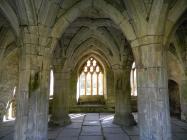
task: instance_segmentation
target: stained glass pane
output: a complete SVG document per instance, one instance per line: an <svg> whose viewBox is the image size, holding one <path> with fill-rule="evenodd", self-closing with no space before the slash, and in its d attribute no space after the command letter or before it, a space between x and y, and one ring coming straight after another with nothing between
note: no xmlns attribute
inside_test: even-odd
<svg viewBox="0 0 187 140"><path fill-rule="evenodd" d="M93 90L92 91L93 95L97 95L97 75L95 71L93 74L93 79L92 77L93 83L92 81L93 85Z"/></svg>
<svg viewBox="0 0 187 140"><path fill-rule="evenodd" d="M91 95L91 76L90 71L87 75L86 88L86 95Z"/></svg>
<svg viewBox="0 0 187 140"><path fill-rule="evenodd" d="M93 66L96 66L96 60L93 61Z"/></svg>
<svg viewBox="0 0 187 140"><path fill-rule="evenodd" d="M93 72L94 70L92 65L90 68L90 72Z"/></svg>
<svg viewBox="0 0 187 140"><path fill-rule="evenodd" d="M99 85L98 83L99 88L98 86L99 90L99 95L103 95L103 75L100 71L99 75L99 79L98 77L99 81Z"/></svg>
<svg viewBox="0 0 187 140"><path fill-rule="evenodd" d="M98 65L96 68L96 72L99 72L100 70Z"/></svg>
<svg viewBox="0 0 187 140"><path fill-rule="evenodd" d="M88 70L88 68L86 67L84 67L84 72L87 72Z"/></svg>
<svg viewBox="0 0 187 140"><path fill-rule="evenodd" d="M87 61L87 66L89 67L91 64L90 60Z"/></svg>
<svg viewBox="0 0 187 140"><path fill-rule="evenodd" d="M85 93L85 74L83 72L80 76L80 82L79 80L80 84L80 95L84 95Z"/></svg>

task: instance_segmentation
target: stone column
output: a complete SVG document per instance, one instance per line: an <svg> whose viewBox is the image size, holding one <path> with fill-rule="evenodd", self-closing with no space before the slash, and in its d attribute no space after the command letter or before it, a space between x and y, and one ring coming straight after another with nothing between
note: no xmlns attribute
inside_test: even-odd
<svg viewBox="0 0 187 140"><path fill-rule="evenodd" d="M186 81L185 79L181 81L180 89L181 97L180 96L181 100L180 99L181 102L181 119L185 121L187 121L187 79Z"/></svg>
<svg viewBox="0 0 187 140"><path fill-rule="evenodd" d="M6 110L6 107L4 102L0 101L0 123L3 122L3 118L5 114Z"/></svg>
<svg viewBox="0 0 187 140"><path fill-rule="evenodd" d="M25 25L22 29L22 34L19 40L18 44L20 47L19 77L19 81L18 90L16 97L17 108L16 113L16 118L15 131L14 140L47 140L48 138L47 134L48 134L48 117L49 83L49 58L50 60L49 51L49 47L47 47L48 40L47 33L48 29L44 27L35 26L31 26L25 27Z"/></svg>
<svg viewBox="0 0 187 140"><path fill-rule="evenodd" d="M69 98L68 94L69 80L69 73L62 72L62 64L59 64L54 66L54 93L53 104L53 108L51 122L56 125L60 125L63 126L68 124L71 123L70 118L68 115L69 108L68 103Z"/></svg>
<svg viewBox="0 0 187 140"><path fill-rule="evenodd" d="M119 70L115 70L114 73L115 97L116 101L115 102L115 110L114 123L117 124L125 126L130 126L136 124L136 123L132 114L131 109L131 101L130 78L130 69L122 70L124 69L117 69Z"/></svg>
<svg viewBox="0 0 187 140"><path fill-rule="evenodd" d="M157 35L159 36L144 36L138 40L132 43L133 51L135 55L135 59L137 72L137 83L138 105L138 121L140 132L140 140L171 140L171 129L169 108L168 87L168 81L166 63L166 51L162 43L162 38L164 37ZM136 44L137 41L140 44Z"/></svg>

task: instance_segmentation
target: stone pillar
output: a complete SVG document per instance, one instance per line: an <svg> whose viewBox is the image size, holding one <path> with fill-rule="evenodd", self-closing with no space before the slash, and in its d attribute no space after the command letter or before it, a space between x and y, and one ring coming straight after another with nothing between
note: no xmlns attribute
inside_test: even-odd
<svg viewBox="0 0 187 140"><path fill-rule="evenodd" d="M187 80L182 80L181 83L180 88L181 98L180 96L181 100L180 99L181 102L181 119L185 121L187 121Z"/></svg>
<svg viewBox="0 0 187 140"><path fill-rule="evenodd" d="M166 63L166 51L160 40L164 37L157 35L159 36L144 36L135 42L131 44L135 55L135 59L137 72L137 83L138 105L138 121L140 132L140 140L171 140L171 131L170 116L169 109L168 86L168 81ZM136 42L140 43L136 45Z"/></svg>
<svg viewBox="0 0 187 140"><path fill-rule="evenodd" d="M22 27L22 34L19 40L18 44L20 47L19 77L19 81L18 90L16 97L17 108L16 113L16 118L15 131L14 140L47 140L48 138L47 133L48 135L48 111L49 89L49 61L50 57L49 52L49 47L47 47L48 42L48 38L46 32L49 30L44 27L34 26Z"/></svg>
<svg viewBox="0 0 187 140"><path fill-rule="evenodd" d="M0 101L0 123L3 122L3 118L5 114L6 110L6 107L4 102Z"/></svg>
<svg viewBox="0 0 187 140"><path fill-rule="evenodd" d="M124 70L122 69L117 69L119 70L115 70L114 74L115 96L116 101L115 102L115 114L113 123L125 126L128 126L135 125L136 123L132 114L131 109L131 98L130 81L130 71L131 69Z"/></svg>
<svg viewBox="0 0 187 140"><path fill-rule="evenodd" d="M68 94L69 88L68 90L69 84L69 73L62 72L62 64L59 64L54 66L54 93L53 104L53 108L51 122L52 124L59 125L63 126L68 124L71 123L70 118L68 115L69 108L68 103L69 98Z"/></svg>

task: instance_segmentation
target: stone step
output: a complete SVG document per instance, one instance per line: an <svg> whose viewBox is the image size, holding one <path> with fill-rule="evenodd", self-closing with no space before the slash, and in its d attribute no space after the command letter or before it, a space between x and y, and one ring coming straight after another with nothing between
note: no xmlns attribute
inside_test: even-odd
<svg viewBox="0 0 187 140"><path fill-rule="evenodd" d="M92 105L86 104L88 105L79 105L72 107L70 107L70 112L76 112L74 113L78 112L82 112L84 113L93 112L97 113L106 112L111 113L115 112L115 107L111 106L101 105Z"/></svg>

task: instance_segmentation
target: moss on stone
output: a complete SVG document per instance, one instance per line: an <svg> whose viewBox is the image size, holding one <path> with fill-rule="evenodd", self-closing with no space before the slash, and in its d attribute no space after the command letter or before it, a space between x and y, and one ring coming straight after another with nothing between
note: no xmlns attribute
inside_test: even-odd
<svg viewBox="0 0 187 140"><path fill-rule="evenodd" d="M38 89L40 81L39 78L39 72L37 72L33 75L35 76L30 75L29 86L29 97L31 97L31 93L37 89Z"/></svg>

